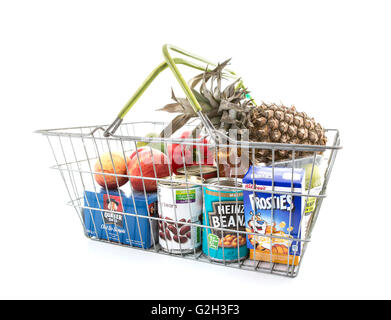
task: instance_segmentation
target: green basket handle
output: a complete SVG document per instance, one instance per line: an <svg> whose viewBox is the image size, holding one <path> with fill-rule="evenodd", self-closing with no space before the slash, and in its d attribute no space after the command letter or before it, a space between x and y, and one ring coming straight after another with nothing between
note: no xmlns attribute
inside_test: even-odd
<svg viewBox="0 0 391 320"><path fill-rule="evenodd" d="M207 59L203 58L172 45L165 44L162 50L165 61L157 66L148 76L125 105L111 125L105 130L104 135L106 137L113 135L121 124L126 114L133 106L159 74L168 67L169 67L182 88L195 112L199 115L203 123L205 120L201 112L202 108L177 67L178 63L186 66L203 71L206 69L209 70L207 66L206 68L181 58L172 58L168 51L171 50L193 59L207 64L213 66L217 66L217 64L209 61ZM237 76L234 72L230 70L225 71L232 75Z"/></svg>

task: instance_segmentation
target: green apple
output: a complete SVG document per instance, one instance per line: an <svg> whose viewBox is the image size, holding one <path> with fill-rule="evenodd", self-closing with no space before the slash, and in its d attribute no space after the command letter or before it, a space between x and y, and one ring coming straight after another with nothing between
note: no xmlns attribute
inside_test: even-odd
<svg viewBox="0 0 391 320"><path fill-rule="evenodd" d="M164 143L154 142L149 143L147 142L140 141L138 142L137 143L137 147L139 147L150 146L150 147L158 150L164 153L165 150ZM153 138L155 137L159 137L159 134L152 132L145 134L145 137Z"/></svg>
<svg viewBox="0 0 391 320"><path fill-rule="evenodd" d="M322 183L322 179L320 173L319 167L316 165L314 165L314 167L312 175L311 188L317 187L321 185ZM306 189L308 189L309 183L309 182L311 175L313 164L306 164L305 166L304 164L305 174L305 183Z"/></svg>

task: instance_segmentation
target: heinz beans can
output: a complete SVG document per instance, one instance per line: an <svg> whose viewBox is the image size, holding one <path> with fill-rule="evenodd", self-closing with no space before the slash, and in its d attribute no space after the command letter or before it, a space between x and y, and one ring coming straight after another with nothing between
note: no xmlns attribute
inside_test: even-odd
<svg viewBox="0 0 391 320"><path fill-rule="evenodd" d="M202 206L203 202L202 197L201 179L197 177L174 176L171 181L162 181L158 183L158 202L160 217L166 220L159 220L159 244L164 251L176 254L195 253L201 246L201 228L189 225L188 223L197 224L201 224L202 214ZM170 176L164 179L171 179Z"/></svg>
<svg viewBox="0 0 391 320"><path fill-rule="evenodd" d="M208 228L204 228L203 233L203 253L210 257L212 260L224 262L232 262L245 259L248 255L248 251L246 243L246 235L236 231L245 231L245 224L243 202L243 191L232 188L227 188L227 186L241 188L242 184L241 179L229 178L212 178L205 182L210 185L204 188L204 192L205 208L203 216L203 225L210 226L216 228L223 228L223 230Z"/></svg>

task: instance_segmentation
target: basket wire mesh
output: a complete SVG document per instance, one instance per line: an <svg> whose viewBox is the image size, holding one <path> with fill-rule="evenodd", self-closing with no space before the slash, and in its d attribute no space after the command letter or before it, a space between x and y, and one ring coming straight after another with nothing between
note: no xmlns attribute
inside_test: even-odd
<svg viewBox="0 0 391 320"><path fill-rule="evenodd" d="M55 164L52 168L59 172L65 185L69 200L68 204L74 208L82 224L84 233L90 239L147 251L229 267L295 277L298 273L320 211L337 152L341 148L339 132L335 129L326 130L329 143L325 146L283 144L226 140L217 139L204 116L199 117L211 139L206 143L198 139L188 139L157 137L146 137L145 132L161 132L168 123L147 121L127 123L122 122L123 117L156 75L153 71L153 77L146 80L146 85L142 86L111 125L101 125L43 130L36 131L46 136L54 156ZM217 183L212 184L205 179L201 167L201 149L207 146L214 156L214 165L219 169L221 160L218 155L223 150L234 147L245 151L249 156L249 162L256 164L255 153L259 150L271 150L272 160L268 165L271 170L271 190L262 190L272 196L284 194L288 196L305 198L305 202L316 199L316 203L305 230L299 230L297 238L287 233L292 244L300 245L302 249L297 263L296 250L292 257L288 253L286 263L276 263L272 246L285 238L273 231L274 215L274 203L271 208L271 233L261 235L270 241L269 259L258 260L255 253L252 258L242 257L239 251L239 239L250 239L260 235L255 231L241 230L237 222L236 230L208 225L205 221L178 221L177 210L174 206L175 218L172 222L161 215L163 210L161 201L156 201L159 215L148 210L147 214L142 214L138 210L134 193L130 191L130 196L125 196L122 190L120 179L138 179L142 181L145 208L149 207L146 183L153 181L159 183L172 183L176 177L172 165L172 160L168 157L169 176L158 178L151 145L156 143L164 145L164 151L174 144L180 148L183 159L184 183L188 200L193 186L199 186L204 190L211 187L218 188L219 204L223 203L221 190L230 190L236 194L235 201L239 205L238 192L249 191L255 196L257 191L254 173L252 187L237 184L240 179L237 174L233 179L235 183L231 186L223 185L220 169L216 173ZM168 223L173 223L178 233L181 227L187 226L192 230L201 230L202 234L208 230L223 237L224 233L236 234L237 259L226 259L227 248L222 240L222 259L215 261L210 255L209 241L203 251L195 247L190 250L183 250L179 240L179 251L167 250L167 244L165 250L159 242L159 227L165 234ZM317 162L321 158L322 168L322 183L319 192L313 193L311 187L301 193L294 190L293 182L295 170L302 159L295 157L301 150L312 156L307 157L307 163L311 165L309 182L311 183ZM115 185L122 207L128 202L136 209L134 213L126 212L115 207L104 208L98 197L99 192L106 194L109 200L114 188L108 186L107 179L115 179ZM275 169L282 165L291 169L291 191L283 192L275 188ZM202 181L196 183L190 179L185 154L185 148L197 149L195 166L199 165L199 176ZM108 225L103 217L107 214L133 218L133 220L123 219L124 232L129 241L128 245L120 241L119 228ZM147 144L143 149L150 150L154 176L143 176L140 160L140 143ZM126 175L115 172L113 153L119 153L126 161ZM141 176L130 175L128 164L130 154L136 155ZM282 164L274 160L277 150L287 150L291 155L291 159ZM101 159L103 154L109 154L114 173L105 173ZM146 245L142 230L145 220L148 224L151 245ZM131 240L131 229L136 229L141 239L136 246ZM104 187L100 190L95 181L96 174L104 177ZM171 69L179 60L170 61L171 57L166 53L166 63ZM291 228L292 207L291 205L287 231ZM85 223L87 215L92 223L92 230ZM183 50L171 46L167 48L184 54ZM184 129L193 130L196 124L188 124ZM205 201L202 202L202 211L205 218L206 212ZM86 196L87 191L96 196L96 203L93 198ZM103 224L97 226L97 212ZM239 167L233 166L233 172L237 172ZM100 169L98 173L95 169L96 164ZM236 221L240 219L236 210ZM201 61L209 63L204 59L197 57ZM102 229L105 236L99 236ZM304 219L304 209L300 217ZM180 83L184 80L177 77ZM189 211L193 210L189 203Z"/></svg>
<svg viewBox="0 0 391 320"><path fill-rule="evenodd" d="M293 265L294 255L292 260L284 264L273 262L273 251L270 251L270 261L257 261L254 254L253 259L238 259L234 262L225 260L223 244L223 259L219 262L210 259L208 254L204 254L195 248L191 254L182 252L178 254L162 250L153 228L157 224L149 223L150 233L152 237L152 246L148 249L142 244L141 248L131 245L124 245L118 241L110 240L105 224L106 240L88 236L87 229L84 223L85 219L83 215L88 214L92 215L91 210L97 210L96 206L91 205L85 195L85 191L91 191L98 195L99 191L94 178L96 174L115 178L119 190L118 179L122 177L138 178L144 181L168 182L175 178L171 167L173 163L169 163L170 176L162 178L142 176L142 169L140 177L122 174L95 172L94 163L98 162L103 171L102 164L99 160L104 153L112 154L113 150L118 151L122 154L126 162L131 153L140 151L137 142L163 142L167 150L168 145L174 143L180 146L182 152L186 146L204 147L203 145L193 142L162 138L147 138L138 136L138 131L144 131L148 126L156 130L167 125L164 123L146 122L138 123L124 123L120 125L119 130L120 135L108 138L103 136L103 131L97 131L91 136L91 131L96 127L83 127L55 130L43 130L39 131L46 136L52 150L56 165L51 168L58 170L66 187L69 199L68 204L74 208L82 224L85 235L91 239L158 253L242 269L273 273L292 277L297 275L300 267L323 201L326 196L326 189L339 145L340 141L338 130L328 130L334 137L332 145L325 147L322 157L324 162L324 179L321 190L318 194L312 194L310 187L306 193L298 194L294 191L288 192L270 191L271 196L285 194L317 199L315 209L305 233L301 233L301 237L290 239L302 245L302 251L298 265ZM122 211L109 210L102 208L99 201L97 201L99 211L102 216L105 212L121 214L135 217L138 230L141 237L140 220L145 219L152 221L171 222L158 216L138 214L133 192L130 199L136 209L136 213L129 213ZM180 222L182 224L197 228L202 228L203 232L207 229L223 232L228 229L209 226L203 223L199 224L188 222ZM301 159L295 159L295 152L301 151L299 147L291 147L292 155L289 166L293 171L296 162ZM225 189L239 190L257 192L254 181L254 188L224 186ZM237 223L236 235L246 237L258 234L239 230ZM319 150L313 152L311 174L311 180ZM275 152L280 149L278 144L268 144L272 151L273 159ZM282 238L272 233L264 237L270 237L271 241ZM252 149L253 156L257 149L263 149L264 147L245 145ZM216 155L220 148L224 148L224 145L213 145ZM189 188L195 184L190 181L186 181L188 195L190 193ZM129 226L124 218L125 229L130 240ZM215 186L206 181L201 184L203 188ZM273 160L270 164L273 171L279 164ZM110 196L111 190L105 185L103 192ZM144 192L145 202L148 207L148 193ZM99 227L93 224L96 235ZM162 213L162 209L158 201L158 211ZM274 187L274 171L271 182ZM186 177L187 171L185 163L184 169ZM118 192L122 203L122 193ZM205 202L202 209L205 213ZM178 230L178 219L175 226ZM214 161L219 161L217 156ZM201 179L203 174L200 169ZM91 221L96 221L92 216ZM217 179L225 179L218 176ZM145 243L141 238L141 244ZM289 219L289 228L291 223Z"/></svg>

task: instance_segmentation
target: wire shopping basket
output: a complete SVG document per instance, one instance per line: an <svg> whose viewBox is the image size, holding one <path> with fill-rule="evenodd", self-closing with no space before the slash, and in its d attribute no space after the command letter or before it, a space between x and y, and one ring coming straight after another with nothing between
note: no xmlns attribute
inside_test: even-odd
<svg viewBox="0 0 391 320"><path fill-rule="evenodd" d="M327 145L314 145L243 141L231 137L215 129L209 118L203 113L201 105L177 68L178 64L204 71L217 64L173 46L165 45L163 51L165 61L152 72L121 111L112 124L35 131L47 137L55 159L54 169L58 170L66 187L69 199L68 204L74 208L81 221L85 235L90 239L147 251L246 270L271 273L293 277L298 273L323 201L326 196L326 189L340 144L339 131L334 129L325 130L329 141ZM180 138L153 136L145 136L145 132L163 132L168 123L148 121L124 123L123 118L157 76L167 67L171 69L203 127L204 136L195 138L187 136ZM229 165L233 174L228 176L221 170L226 164L220 154L226 154L233 150L247 155L248 165L244 171L237 162ZM271 155L271 163L256 163L255 154L261 150L267 150ZM171 58L170 50L201 62L207 66L202 66L181 58ZM291 153L290 160L277 161L275 154L281 150ZM172 149L177 150L182 164L181 168L175 168L172 156ZM203 153L204 149L211 156L211 163L204 163ZM199 124L189 123L184 128L190 132L196 129ZM195 162L191 164L186 159L189 153L191 158L196 157ZM236 78L235 73L228 70L226 76ZM296 156L305 153L305 157Z"/></svg>

